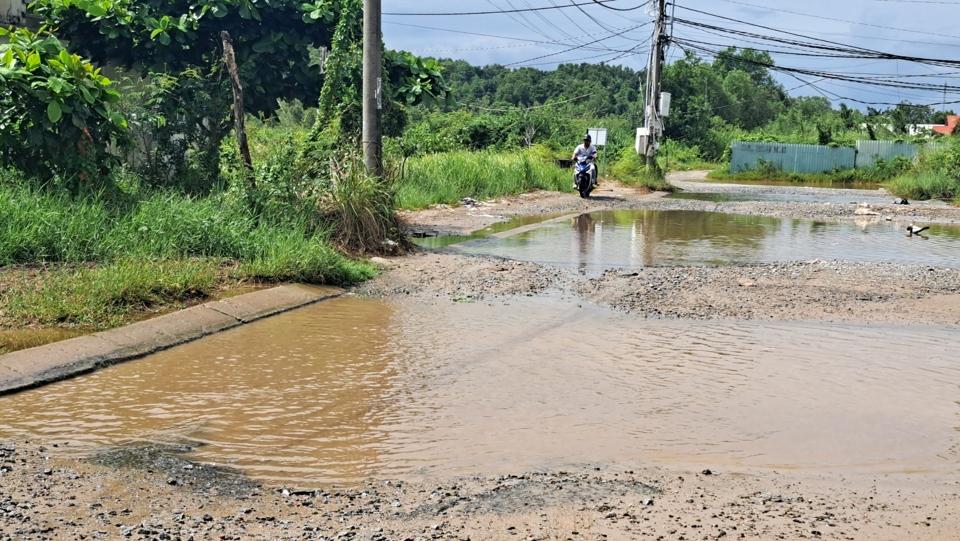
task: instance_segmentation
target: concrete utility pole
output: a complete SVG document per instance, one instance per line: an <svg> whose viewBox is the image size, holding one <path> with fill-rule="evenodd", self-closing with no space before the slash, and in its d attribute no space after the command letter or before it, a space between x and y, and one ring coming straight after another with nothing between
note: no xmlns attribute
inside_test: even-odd
<svg viewBox="0 0 960 541"><path fill-rule="evenodd" d="M381 124L382 102L382 47L381 22L381 0L363 0L363 82L362 141L364 164L369 174L379 177L383 176L382 157L382 129Z"/></svg>
<svg viewBox="0 0 960 541"><path fill-rule="evenodd" d="M646 141L645 150L647 168L654 168L656 164L657 143L662 133L662 120L660 112L660 102L662 67L666 42L666 0L657 0L658 9L650 60L647 72L647 86L645 96L645 113Z"/></svg>

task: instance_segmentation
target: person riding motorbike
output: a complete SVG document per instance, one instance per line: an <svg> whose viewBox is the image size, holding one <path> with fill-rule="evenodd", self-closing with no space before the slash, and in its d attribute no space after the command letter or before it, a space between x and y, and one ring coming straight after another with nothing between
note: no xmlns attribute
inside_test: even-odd
<svg viewBox="0 0 960 541"><path fill-rule="evenodd" d="M593 186L597 186L598 182L598 171L596 165L597 148L592 145L592 138L588 133L583 140L583 144L576 147L572 156L573 163L577 163L582 158L587 160L590 164L590 172ZM576 175L574 178L574 189L576 189Z"/></svg>

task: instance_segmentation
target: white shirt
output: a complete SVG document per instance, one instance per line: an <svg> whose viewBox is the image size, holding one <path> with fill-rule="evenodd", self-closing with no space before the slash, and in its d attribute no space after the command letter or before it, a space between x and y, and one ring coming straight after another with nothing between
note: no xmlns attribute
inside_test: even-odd
<svg viewBox="0 0 960 541"><path fill-rule="evenodd" d="M597 150L595 146L591 145L588 147L582 144L575 149L574 155L574 159L578 160L582 157L588 158L592 158L596 156Z"/></svg>

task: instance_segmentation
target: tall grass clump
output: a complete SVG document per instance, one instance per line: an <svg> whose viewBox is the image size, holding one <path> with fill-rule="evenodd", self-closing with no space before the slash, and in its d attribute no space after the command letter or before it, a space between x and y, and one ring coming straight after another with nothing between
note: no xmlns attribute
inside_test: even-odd
<svg viewBox="0 0 960 541"><path fill-rule="evenodd" d="M900 175L888 184L888 189L892 192L901 197L916 199L942 199L960 202L960 137L950 137L947 147L931 152L925 152L920 155L913 171Z"/></svg>
<svg viewBox="0 0 960 541"><path fill-rule="evenodd" d="M392 187L380 179L367 175L361 163L351 163L344 168L336 170L331 179L329 186L320 196L319 204L323 220L329 226L331 238L337 245L349 251L360 253L384 251L386 248L402 238L402 234L394 213L394 193Z"/></svg>
<svg viewBox="0 0 960 541"><path fill-rule="evenodd" d="M413 158L408 162L405 175L395 183L397 206L406 209L417 209L440 203L454 204L466 197L485 199L506 195L512 195L539 189L569 192L572 181L571 172L538 158L527 152L479 152L457 151L427 155Z"/></svg>
<svg viewBox="0 0 960 541"><path fill-rule="evenodd" d="M644 158L638 155L633 148L624 148L609 169L610 176L624 184L644 187L657 191L672 191L673 187L658 173L648 170Z"/></svg>

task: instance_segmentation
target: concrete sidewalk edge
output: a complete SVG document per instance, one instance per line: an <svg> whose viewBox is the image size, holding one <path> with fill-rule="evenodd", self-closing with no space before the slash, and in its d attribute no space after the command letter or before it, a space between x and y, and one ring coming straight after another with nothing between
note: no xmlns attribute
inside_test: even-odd
<svg viewBox="0 0 960 541"><path fill-rule="evenodd" d="M271 316L340 296L345 292L341 289L294 285L284 285L218 301L214 301L122 327L15 352L0 356L0 395L15 393L97 370L115 364L135 359Z"/></svg>

